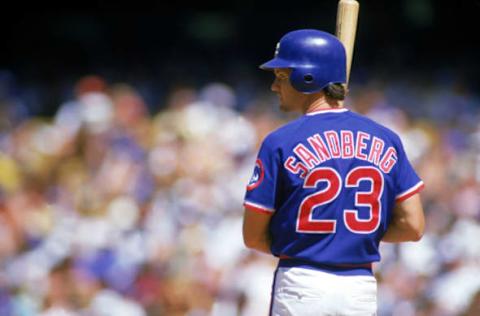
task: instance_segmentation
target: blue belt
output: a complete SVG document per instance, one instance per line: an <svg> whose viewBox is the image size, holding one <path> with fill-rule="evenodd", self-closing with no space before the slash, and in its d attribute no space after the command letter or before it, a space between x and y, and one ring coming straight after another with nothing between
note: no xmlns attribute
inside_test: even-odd
<svg viewBox="0 0 480 316"><path fill-rule="evenodd" d="M370 264L334 264L324 264L292 258L281 258L278 263L278 267L283 267L287 268L296 267L317 270L338 275L364 275L373 276L372 265Z"/></svg>

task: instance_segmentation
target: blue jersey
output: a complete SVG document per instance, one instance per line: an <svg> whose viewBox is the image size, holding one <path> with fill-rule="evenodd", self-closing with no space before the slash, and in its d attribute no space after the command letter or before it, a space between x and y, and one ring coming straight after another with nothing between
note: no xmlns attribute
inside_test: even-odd
<svg viewBox="0 0 480 316"><path fill-rule="evenodd" d="M343 108L308 113L269 134L262 143L251 179L247 187L244 205L249 210L272 214L269 228L272 238L271 251L275 256L293 258L326 265L365 264L380 260L379 245L391 219L394 204L415 194L423 188L423 183L408 161L400 139L394 132L367 118Z"/></svg>

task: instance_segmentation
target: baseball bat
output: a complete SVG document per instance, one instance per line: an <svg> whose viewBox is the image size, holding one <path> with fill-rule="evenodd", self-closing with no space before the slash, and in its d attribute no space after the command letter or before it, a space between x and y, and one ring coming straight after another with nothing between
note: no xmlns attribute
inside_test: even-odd
<svg viewBox="0 0 480 316"><path fill-rule="evenodd" d="M359 3L355 0L339 0L337 10L336 31L336 35L345 47L347 60L347 82L346 87L348 84L350 73L353 54L353 50L355 41L356 32L359 8Z"/></svg>

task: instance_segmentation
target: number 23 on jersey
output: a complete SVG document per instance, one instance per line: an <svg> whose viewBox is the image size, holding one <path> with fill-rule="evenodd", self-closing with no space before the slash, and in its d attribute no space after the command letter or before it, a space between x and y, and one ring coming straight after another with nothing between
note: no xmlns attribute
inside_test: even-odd
<svg viewBox="0 0 480 316"><path fill-rule="evenodd" d="M370 191L356 191L354 203L356 207L367 207L369 211L368 219L359 219L357 209L342 209L344 225L353 233L362 234L374 233L378 228L381 220L381 204L380 200L383 192L384 182L383 174L377 168L369 166L361 166L353 169L346 175L344 187L349 188L359 188L361 182L366 181L370 182ZM329 203L336 199L342 191L342 178L338 172L334 169L329 167L320 167L311 171L304 180L303 188L316 188L320 182L326 182L327 185L325 189L311 194L304 198L299 207L296 224L296 231L300 233L335 233L337 222L335 219L313 219L312 214L313 210L318 207Z"/></svg>

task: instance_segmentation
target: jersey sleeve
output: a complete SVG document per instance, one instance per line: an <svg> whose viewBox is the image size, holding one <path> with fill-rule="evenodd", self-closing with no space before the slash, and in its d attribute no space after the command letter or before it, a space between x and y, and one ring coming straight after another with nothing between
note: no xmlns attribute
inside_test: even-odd
<svg viewBox="0 0 480 316"><path fill-rule="evenodd" d="M275 210L275 203L278 179L280 167L280 159L278 151L274 147L267 137L262 144L259 151L251 178L246 188L244 203L245 208L254 211L262 213L273 214Z"/></svg>
<svg viewBox="0 0 480 316"><path fill-rule="evenodd" d="M400 139L398 137L397 152L397 158L395 182L395 201L400 202L406 200L410 197L418 193L424 188L424 184L412 166L405 152L404 148Z"/></svg>

